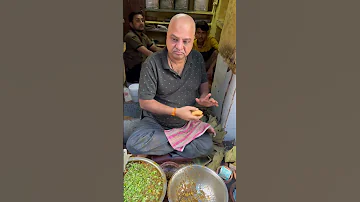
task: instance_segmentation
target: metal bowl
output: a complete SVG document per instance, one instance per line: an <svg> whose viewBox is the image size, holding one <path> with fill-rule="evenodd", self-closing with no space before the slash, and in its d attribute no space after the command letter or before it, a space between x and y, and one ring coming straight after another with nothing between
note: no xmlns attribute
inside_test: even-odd
<svg viewBox="0 0 360 202"><path fill-rule="evenodd" d="M156 168L160 173L163 180L163 188L161 196L158 202L163 202L164 199L166 194L167 185L167 181L166 176L164 172L160 166L155 162L147 158L139 157L130 157L128 161L128 163L131 162L137 162L142 161L150 164Z"/></svg>
<svg viewBox="0 0 360 202"><path fill-rule="evenodd" d="M205 194L206 199L203 201L212 202L228 202L229 198L227 188L223 180L212 170L204 166L198 165L190 165L182 168L175 172L168 184L168 198L169 202L178 202L182 200L179 199L178 192L179 187L190 182L194 182L196 185L196 189L198 192L201 191Z"/></svg>

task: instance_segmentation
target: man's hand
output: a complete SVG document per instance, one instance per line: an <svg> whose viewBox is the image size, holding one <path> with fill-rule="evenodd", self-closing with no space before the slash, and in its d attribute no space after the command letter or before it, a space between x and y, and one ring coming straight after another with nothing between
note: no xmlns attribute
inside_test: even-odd
<svg viewBox="0 0 360 202"><path fill-rule="evenodd" d="M218 107L218 103L215 99L211 98L209 97L211 97L211 93L209 93L209 94L203 97L200 97L200 99L198 98L196 98L196 102L200 105L205 107L209 107L216 106Z"/></svg>
<svg viewBox="0 0 360 202"><path fill-rule="evenodd" d="M177 108L176 111L176 116L182 119L187 121L194 120L198 120L202 118L203 116L204 115L198 116L196 116L192 115L192 111L194 111L198 110L198 108L190 106L184 106L186 107Z"/></svg>
<svg viewBox="0 0 360 202"><path fill-rule="evenodd" d="M213 127L209 127L207 130L208 133L215 134L215 129Z"/></svg>

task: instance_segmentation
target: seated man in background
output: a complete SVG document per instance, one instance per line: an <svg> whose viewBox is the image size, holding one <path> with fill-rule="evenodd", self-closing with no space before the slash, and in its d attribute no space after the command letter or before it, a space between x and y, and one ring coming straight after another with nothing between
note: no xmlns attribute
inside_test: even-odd
<svg viewBox="0 0 360 202"><path fill-rule="evenodd" d="M123 56L124 62L125 63L126 81L131 84L132 83L139 83L140 72L143 61L150 55L154 52L158 51L163 49L157 47L148 37L148 36L143 33L145 26L144 22L144 18L141 12L132 12L129 16L129 23L131 30L125 35L124 40L126 43L126 49Z"/></svg>
<svg viewBox="0 0 360 202"><path fill-rule="evenodd" d="M193 48L201 53L204 59L208 78L208 80L212 81L216 63L218 51L218 43L216 39L215 38L208 35L209 29L209 28L208 24L204 21L200 21L196 23L196 30L194 44Z"/></svg>
<svg viewBox="0 0 360 202"><path fill-rule="evenodd" d="M126 147L131 154L138 155L154 155L159 156L169 154L173 157L177 155L187 158L194 158L209 155L213 150L213 142L210 134L211 130L194 139L185 146L183 151L174 150L168 140L164 130L177 129L181 128L192 120L198 120L203 116L198 116L192 115L192 111L198 110L195 106L196 103L202 106L207 107L218 106L218 102L210 97L204 61L201 55L198 51L192 49L195 32L195 22L191 16L184 14L177 14L170 21L166 38L166 48L159 52L152 54L143 64L140 78L139 97L140 107L143 109L140 122L135 130L126 141Z"/></svg>

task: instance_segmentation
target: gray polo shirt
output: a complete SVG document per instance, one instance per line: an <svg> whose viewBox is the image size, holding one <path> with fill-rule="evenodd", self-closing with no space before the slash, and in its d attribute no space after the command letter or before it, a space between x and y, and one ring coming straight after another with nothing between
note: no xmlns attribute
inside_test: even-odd
<svg viewBox="0 0 360 202"><path fill-rule="evenodd" d="M161 103L171 107L178 108L185 106L194 106L196 103L195 98L199 98L200 94L200 84L207 82L207 74L205 68L205 64L202 55L197 50L192 50L188 56L182 74L179 75L169 67L167 57L167 50L166 48L161 51L155 53L148 57L142 65L142 67L139 84L139 98L145 100L149 100L153 99ZM142 117L152 117L161 125L166 129L177 128L184 126L187 122L177 117L174 117L170 115L161 115L153 114L144 110L142 112Z"/></svg>

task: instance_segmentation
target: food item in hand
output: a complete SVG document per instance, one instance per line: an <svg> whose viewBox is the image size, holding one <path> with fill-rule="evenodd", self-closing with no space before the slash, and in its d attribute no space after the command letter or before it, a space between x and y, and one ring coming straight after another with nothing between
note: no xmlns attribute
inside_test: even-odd
<svg viewBox="0 0 360 202"><path fill-rule="evenodd" d="M192 114L194 116L202 116L203 114L204 113L200 110L195 110L197 111L193 111Z"/></svg>

